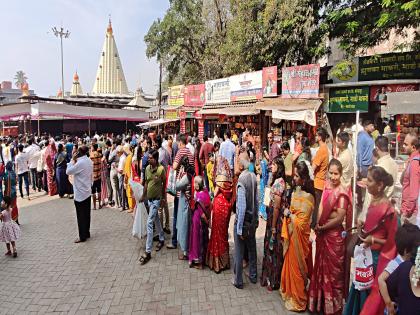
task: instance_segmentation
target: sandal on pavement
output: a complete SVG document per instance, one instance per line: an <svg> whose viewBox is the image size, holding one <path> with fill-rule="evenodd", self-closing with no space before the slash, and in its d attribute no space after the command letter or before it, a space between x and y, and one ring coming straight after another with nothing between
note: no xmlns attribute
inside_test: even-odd
<svg viewBox="0 0 420 315"><path fill-rule="evenodd" d="M141 256L139 260L141 265L145 265L146 263L150 261L151 257L151 256L150 252L149 254L144 255L146 256Z"/></svg>
<svg viewBox="0 0 420 315"><path fill-rule="evenodd" d="M156 246L156 252L159 252L164 246L164 241L159 241L159 242Z"/></svg>
<svg viewBox="0 0 420 315"><path fill-rule="evenodd" d="M169 244L165 247L168 249L175 249L178 247L172 244Z"/></svg>
<svg viewBox="0 0 420 315"><path fill-rule="evenodd" d="M178 259L181 260L188 260L188 257L185 255L179 255Z"/></svg>
<svg viewBox="0 0 420 315"><path fill-rule="evenodd" d="M12 252L11 251L7 251L5 254L5 256L11 256L12 254Z"/></svg>
<svg viewBox="0 0 420 315"><path fill-rule="evenodd" d="M13 254L13 258L16 258L17 256L17 251L14 251Z"/></svg>

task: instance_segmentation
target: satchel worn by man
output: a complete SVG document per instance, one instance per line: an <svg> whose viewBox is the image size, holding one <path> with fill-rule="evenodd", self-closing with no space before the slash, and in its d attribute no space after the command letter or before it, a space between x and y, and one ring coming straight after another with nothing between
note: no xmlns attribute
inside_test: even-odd
<svg viewBox="0 0 420 315"><path fill-rule="evenodd" d="M241 173L238 180L237 189L236 216L234 227L234 240L235 244L234 263L234 275L233 284L236 288L241 289L243 288L243 278L242 274L243 270L243 259L245 250L247 250L249 255L249 278L252 283L257 283L257 263L256 240L255 234L258 226L258 201L257 180L255 174L248 171L250 162L245 157L241 157L239 162Z"/></svg>

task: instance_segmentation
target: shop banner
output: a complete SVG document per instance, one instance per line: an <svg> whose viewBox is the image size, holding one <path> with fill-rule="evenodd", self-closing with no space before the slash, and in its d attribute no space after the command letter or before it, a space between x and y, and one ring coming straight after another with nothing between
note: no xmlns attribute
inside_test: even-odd
<svg viewBox="0 0 420 315"><path fill-rule="evenodd" d="M165 110L164 114L164 118L167 119L171 120L175 119L179 119L178 111L176 110Z"/></svg>
<svg viewBox="0 0 420 315"><path fill-rule="evenodd" d="M329 75L333 82L334 83L353 82L357 82L358 80L358 67L359 61L358 57L356 57L350 61L346 60L345 61L341 61L334 65L332 69L329 71Z"/></svg>
<svg viewBox="0 0 420 315"><path fill-rule="evenodd" d="M309 98L313 97L317 98L319 95L319 88L320 64L311 64L309 65L304 65L291 67L287 67L282 69L282 98Z"/></svg>
<svg viewBox="0 0 420 315"><path fill-rule="evenodd" d="M271 67L264 67L262 71L263 96L266 97L272 97L277 96L277 79L278 81L277 72L277 66L273 66Z"/></svg>
<svg viewBox="0 0 420 315"><path fill-rule="evenodd" d="M205 82L206 100L205 99L206 104L226 103L230 102L230 79L228 78L222 78L224 79L219 79L208 81Z"/></svg>
<svg viewBox="0 0 420 315"><path fill-rule="evenodd" d="M396 79L420 79L420 52L405 52L403 53L392 53L373 56L361 57L359 59L359 81L385 80Z"/></svg>
<svg viewBox="0 0 420 315"><path fill-rule="evenodd" d="M358 111L367 112L369 105L369 89L368 85L363 87L353 88L342 88L330 89L329 94L329 112L354 112Z"/></svg>
<svg viewBox="0 0 420 315"><path fill-rule="evenodd" d="M370 101L380 102L382 104L386 104L387 102L387 94L389 93L400 92L419 91L419 85L417 84L395 84L393 85L371 86L370 91Z"/></svg>
<svg viewBox="0 0 420 315"><path fill-rule="evenodd" d="M230 101L255 100L263 98L262 81L262 70L258 71L250 72L232 76L230 78Z"/></svg>
<svg viewBox="0 0 420 315"><path fill-rule="evenodd" d="M184 89L185 89L184 85L179 85L175 86L169 87L168 101L168 105L173 106L180 106L184 105Z"/></svg>
<svg viewBox="0 0 420 315"><path fill-rule="evenodd" d="M204 105L205 101L205 84L199 84L195 85L189 85L185 87L184 92L184 106L188 106L201 107Z"/></svg>

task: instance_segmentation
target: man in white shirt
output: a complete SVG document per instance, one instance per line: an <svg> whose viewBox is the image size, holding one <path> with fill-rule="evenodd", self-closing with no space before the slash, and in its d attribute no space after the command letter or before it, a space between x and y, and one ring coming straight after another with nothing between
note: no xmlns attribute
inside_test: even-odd
<svg viewBox="0 0 420 315"><path fill-rule="evenodd" d="M38 161L40 156L41 155L37 154L40 150L39 146L38 145L34 143L34 139L30 138L28 142L28 146L25 150L26 153L28 157L28 160L30 173L32 185L33 190L36 191L38 187L39 190L40 188L38 184L37 186L37 169Z"/></svg>
<svg viewBox="0 0 420 315"><path fill-rule="evenodd" d="M67 175L73 175L74 179L73 180L74 200L76 211L79 234L79 238L75 240L75 243L85 242L90 236L91 206L91 193L93 169L93 164L91 160L88 156L89 150L87 146L81 146L73 156L72 161L68 163L66 171Z"/></svg>
<svg viewBox="0 0 420 315"><path fill-rule="evenodd" d="M18 153L15 160L16 162L16 173L18 174L19 190L22 198L24 198L22 187L23 181L25 182L25 187L28 199L29 200L30 200L29 193L29 175L28 158L27 154L23 151L24 147L21 143L18 146Z"/></svg>
<svg viewBox="0 0 420 315"><path fill-rule="evenodd" d="M190 151L193 156L194 156L195 151L195 147L192 144L192 138L190 137L188 137L188 142L186 146Z"/></svg>

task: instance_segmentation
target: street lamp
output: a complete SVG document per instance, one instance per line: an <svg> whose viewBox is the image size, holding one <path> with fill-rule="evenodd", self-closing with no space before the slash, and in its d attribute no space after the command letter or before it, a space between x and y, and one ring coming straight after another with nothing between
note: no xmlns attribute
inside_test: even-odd
<svg viewBox="0 0 420 315"><path fill-rule="evenodd" d="M62 88L61 86L62 92L62 96L64 99L64 76L63 57L63 37L67 39L70 35L70 33L67 29L65 32L63 27L62 27L58 29L55 27L53 27L52 30L54 34L56 37L60 37L61 49L61 68L62 84Z"/></svg>

